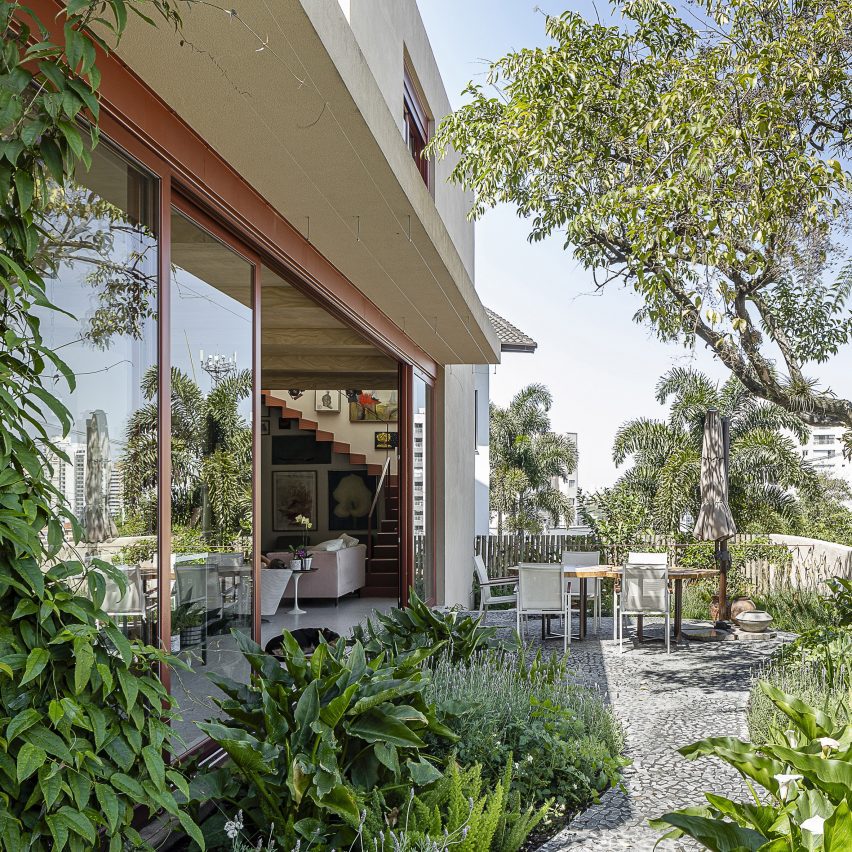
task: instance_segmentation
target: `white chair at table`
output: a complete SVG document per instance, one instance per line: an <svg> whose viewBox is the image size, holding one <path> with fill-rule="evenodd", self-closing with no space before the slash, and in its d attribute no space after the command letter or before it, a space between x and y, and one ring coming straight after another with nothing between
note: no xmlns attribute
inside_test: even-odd
<svg viewBox="0 0 852 852"><path fill-rule="evenodd" d="M503 578L489 579L482 556L477 554L474 558L475 573L480 590L480 602L479 611L484 613L486 617L489 606L494 606L502 604L508 604L517 605L517 589L518 581L514 578ZM511 587L512 592L504 594L496 594L491 590L496 587Z"/></svg>
<svg viewBox="0 0 852 852"><path fill-rule="evenodd" d="M623 651L623 617L628 616L642 616L655 615L664 617L666 652L670 654L670 598L668 572L668 555L664 553L646 553L630 552L623 570L619 604L616 616L618 632L619 649Z"/></svg>
<svg viewBox="0 0 852 852"><path fill-rule="evenodd" d="M209 629L212 622L215 627L222 619L222 611L223 603L217 568L216 554L200 553L177 557L175 566L176 592L175 610L178 606L189 604L203 612L201 657L202 665L207 666Z"/></svg>
<svg viewBox="0 0 852 852"><path fill-rule="evenodd" d="M577 568L594 567L600 565L600 551L563 551L562 558L562 568ZM591 599L593 606L593 621L596 634L600 632L601 604L601 596L602 580L598 578L589 578L586 580L587 586L587 594L591 591ZM568 577L569 593L579 595L579 581ZM581 600L579 606L583 605Z"/></svg>
<svg viewBox="0 0 852 852"><path fill-rule="evenodd" d="M147 632L150 607L145 595L141 571L139 565L133 566L120 565L115 567L124 574L126 582L126 588L123 593L118 583L107 574L103 574L105 582L105 596L101 607L104 612L117 622L124 621L126 631L129 621L139 621L143 628L145 641L150 641Z"/></svg>
<svg viewBox="0 0 852 852"><path fill-rule="evenodd" d="M273 568L262 566L260 570L261 596L261 620L267 622L276 615L288 584L293 574L293 570L289 568Z"/></svg>
<svg viewBox="0 0 852 852"><path fill-rule="evenodd" d="M520 563L518 567L517 629L519 634L523 638L522 622L525 617L531 615L539 615L544 619L548 616L558 615L562 618L564 627L563 640L563 650L566 651L571 638L570 603L571 596L562 565L557 564Z"/></svg>

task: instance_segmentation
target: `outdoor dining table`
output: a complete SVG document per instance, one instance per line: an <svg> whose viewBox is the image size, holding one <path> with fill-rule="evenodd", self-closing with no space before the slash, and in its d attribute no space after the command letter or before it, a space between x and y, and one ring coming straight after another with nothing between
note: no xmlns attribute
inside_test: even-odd
<svg viewBox="0 0 852 852"><path fill-rule="evenodd" d="M623 569L619 566L602 564L597 566L583 567L565 566L564 577L579 580L579 632L577 639L585 639L587 632L587 605L588 579L609 579L620 581ZM691 569L671 568L668 573L669 580L674 584L674 637L676 642L682 642L682 591L684 581L700 579L717 576L718 572L713 569ZM637 638L640 642L643 637L643 616L637 616ZM518 573L518 566L511 566L508 571L514 573ZM542 626L544 632L544 618Z"/></svg>

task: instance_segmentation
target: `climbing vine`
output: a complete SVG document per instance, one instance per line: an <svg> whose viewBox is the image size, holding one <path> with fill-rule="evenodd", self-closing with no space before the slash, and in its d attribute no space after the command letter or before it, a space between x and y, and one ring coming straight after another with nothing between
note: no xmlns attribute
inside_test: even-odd
<svg viewBox="0 0 852 852"><path fill-rule="evenodd" d="M132 13L151 23L180 27L179 11L167 0L71 0L50 24L62 32L54 37L35 11L18 3L0 2L0 24L4 34L0 59L0 850L83 850L106 844L111 851L145 845L131 824L136 807L167 812L201 843L199 829L177 804L174 791L186 791L186 780L163 759L175 710L155 671L167 658L157 649L129 640L101 609L108 577L123 587L123 575L105 563L82 564L65 538L79 541L79 525L51 480L51 460L65 456L51 441L44 425L48 415L58 420L66 435L72 426L71 414L43 380L59 372L73 391L74 377L59 355L44 345L38 318L58 309L48 301L36 258L51 192L64 191L76 169L88 169L98 139L99 93L98 47L107 53L119 40Z"/></svg>

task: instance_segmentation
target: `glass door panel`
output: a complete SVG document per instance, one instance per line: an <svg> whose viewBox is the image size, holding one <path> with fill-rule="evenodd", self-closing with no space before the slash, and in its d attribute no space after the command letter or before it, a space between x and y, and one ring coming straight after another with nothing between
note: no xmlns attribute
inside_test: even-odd
<svg viewBox="0 0 852 852"><path fill-rule="evenodd" d="M232 634L233 629L251 635L252 617L253 511L252 488L253 454L252 429L253 407L253 264L176 209L171 217L172 484L172 581L171 647L191 667L191 671L172 670L171 689L181 706L184 719L177 729L187 748L204 738L192 722L217 715L211 696L219 693L208 677L210 673L246 682L249 671Z"/></svg>
<svg viewBox="0 0 852 852"><path fill-rule="evenodd" d="M414 373L412 387L412 438L411 442L413 457L412 475L413 507L412 528L414 547L414 566L415 590L420 597L429 602L434 602L436 597L433 546L432 505L431 412L432 388Z"/></svg>

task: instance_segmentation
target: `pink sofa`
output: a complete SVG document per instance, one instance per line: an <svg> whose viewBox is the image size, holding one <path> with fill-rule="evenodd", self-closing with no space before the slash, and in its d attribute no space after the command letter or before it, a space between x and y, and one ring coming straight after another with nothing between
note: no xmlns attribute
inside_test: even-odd
<svg viewBox="0 0 852 852"><path fill-rule="evenodd" d="M299 598L332 598L336 600L365 586L366 545L360 544L333 552L322 551L311 552L312 568L317 570L301 576L298 590ZM266 555L270 560L278 558L288 564L292 558L291 552L271 552ZM288 588L288 593L292 588L292 582Z"/></svg>

